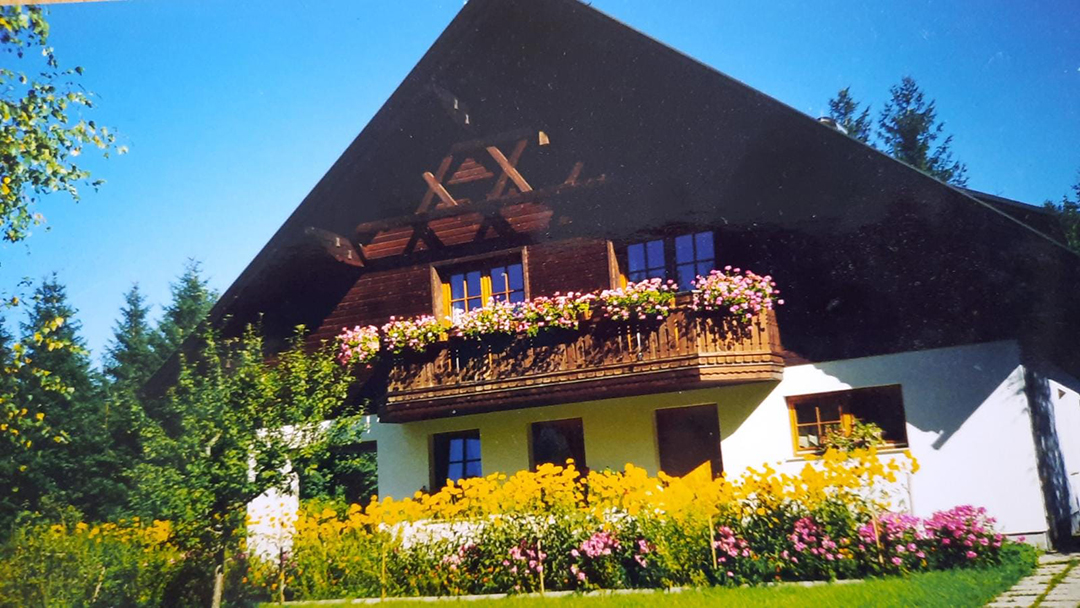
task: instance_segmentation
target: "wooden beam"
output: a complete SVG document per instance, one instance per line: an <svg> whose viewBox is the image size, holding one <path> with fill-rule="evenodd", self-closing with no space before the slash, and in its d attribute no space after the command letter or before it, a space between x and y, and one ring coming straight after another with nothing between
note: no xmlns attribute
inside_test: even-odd
<svg viewBox="0 0 1080 608"><path fill-rule="evenodd" d="M459 202L454 199L436 178L429 172L423 172L423 178L429 187L429 192L434 192L442 202L449 206L457 206ZM426 211L426 207L422 205L418 214Z"/></svg>
<svg viewBox="0 0 1080 608"><path fill-rule="evenodd" d="M441 163L434 177L436 182L440 183L444 180L445 175L449 168L453 158L453 155L447 155ZM435 191L429 187L425 194L419 207L416 213L423 213L427 211L430 205L431 201L435 194Z"/></svg>
<svg viewBox="0 0 1080 608"><path fill-rule="evenodd" d="M497 198L501 195L506 183L507 177L514 182L521 193L532 192L532 188L515 168L528 141L523 139L517 143L511 155L511 159L508 160L498 148L493 146L486 149L503 171L495 186L489 194L487 198Z"/></svg>
<svg viewBox="0 0 1080 608"><path fill-rule="evenodd" d="M570 185L575 184L580 175L583 168L583 163L579 161L574 166L571 172L564 182L564 184Z"/></svg>
<svg viewBox="0 0 1080 608"><path fill-rule="evenodd" d="M488 200L477 201L468 205L436 209L423 214L412 214L361 223L355 229L356 238L369 238L382 231L414 225L418 222L481 211L489 207L501 207L507 205L530 202L550 202L571 193L594 188L606 184L606 177L602 175L595 178L578 181L573 184L565 184Z"/></svg>

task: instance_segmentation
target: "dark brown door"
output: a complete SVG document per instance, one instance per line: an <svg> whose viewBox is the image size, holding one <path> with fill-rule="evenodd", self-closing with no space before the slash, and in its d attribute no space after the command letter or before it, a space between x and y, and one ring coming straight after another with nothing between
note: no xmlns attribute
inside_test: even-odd
<svg viewBox="0 0 1080 608"><path fill-rule="evenodd" d="M717 477L722 471L718 414L716 405L697 406L661 409L656 411L656 421L661 470L671 476L683 476L707 462L711 463L712 474Z"/></svg>

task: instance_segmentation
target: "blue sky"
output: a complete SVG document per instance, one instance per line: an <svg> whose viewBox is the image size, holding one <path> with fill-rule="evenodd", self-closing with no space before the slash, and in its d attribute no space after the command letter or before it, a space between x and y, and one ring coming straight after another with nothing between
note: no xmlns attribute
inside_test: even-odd
<svg viewBox="0 0 1080 608"><path fill-rule="evenodd" d="M189 257L201 260L213 287L223 292L346 147L462 6L461 2L277 1L157 1L60 4L51 8L52 42L63 65L85 67L84 84L100 97L92 118L117 129L130 154L87 164L108 182L99 194L87 193L79 205L57 197L40 205L50 230L38 229L26 245L0 246L0 290L10 290L19 278L57 271L77 309L90 347L99 356L108 341L125 291L137 280L157 311L168 302L168 287ZM1080 162L1080 14L1074 1L1043 2L894 0L870 2L596 1L591 4L625 23L810 115L822 115L829 97L845 85L877 111L887 98L887 89L904 75L913 75L937 104L957 157L969 165L970 187L1029 202L1060 198L1076 180Z"/></svg>

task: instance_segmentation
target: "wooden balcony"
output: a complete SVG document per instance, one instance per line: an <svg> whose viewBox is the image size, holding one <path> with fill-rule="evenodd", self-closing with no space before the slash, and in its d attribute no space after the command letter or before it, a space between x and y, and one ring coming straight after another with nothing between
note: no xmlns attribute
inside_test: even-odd
<svg viewBox="0 0 1080 608"><path fill-rule="evenodd" d="M594 319L583 322L580 331L553 332L534 338L516 338L485 342L452 339L429 348L425 353L396 358L387 368L385 392L379 410L381 421L403 422L465 414L742 383L780 380L783 368L782 349L774 315L770 313L746 328L731 320L692 312L682 307L662 321L630 324Z"/></svg>

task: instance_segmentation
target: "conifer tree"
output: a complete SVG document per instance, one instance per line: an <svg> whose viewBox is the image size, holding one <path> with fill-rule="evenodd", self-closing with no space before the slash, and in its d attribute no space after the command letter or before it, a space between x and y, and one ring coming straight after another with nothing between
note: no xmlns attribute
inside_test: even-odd
<svg viewBox="0 0 1080 608"><path fill-rule="evenodd" d="M111 446L108 430L108 413L100 386L100 378L93 370L73 307L68 303L65 288L53 274L36 289L27 320L22 325L21 343L33 367L23 367L16 380L21 401L50 420L60 439L36 449L9 452L5 464L13 482L12 492L20 494L15 501L20 510L38 510L47 505L72 505L94 519L104 518L119 508L123 500L122 472ZM71 346L65 348L51 348L49 343L39 340L38 336L58 318L66 321L53 332L55 339ZM63 384L63 390L56 390L47 383L57 377ZM13 513L4 513L0 516L10 517Z"/></svg>
<svg viewBox="0 0 1080 608"><path fill-rule="evenodd" d="M913 78L905 76L899 84L890 88L891 98L880 114L878 125L878 138L885 152L897 159L944 182L959 186L965 186L967 182L966 173L967 169L964 163L954 160L951 148L952 135L944 136L944 123L938 121L936 105L933 100L927 101L922 91Z"/></svg>
<svg viewBox="0 0 1080 608"><path fill-rule="evenodd" d="M195 260L189 260L179 280L171 285L172 301L165 311L156 331L151 340L152 349L160 362L167 360L206 316L217 298L217 294L209 289L207 280L201 276L201 264Z"/></svg>
<svg viewBox="0 0 1080 608"><path fill-rule="evenodd" d="M104 372L114 386L122 387L126 390L138 390L146 381L160 363L160 359L151 346L153 332L148 319L150 311L137 283L124 295L125 304L120 311L121 315L113 330L113 338L107 348Z"/></svg>
<svg viewBox="0 0 1080 608"><path fill-rule="evenodd" d="M1080 172L1076 183L1072 186L1073 199L1067 194L1063 196L1060 203L1046 202L1044 206L1055 217L1057 236L1073 251L1080 253Z"/></svg>
<svg viewBox="0 0 1080 608"><path fill-rule="evenodd" d="M845 87L839 91L835 97L829 100L829 117L845 130L849 136L864 143L869 143L871 135L872 121L870 114L870 106L868 105L860 111L860 104L850 95L850 87Z"/></svg>

